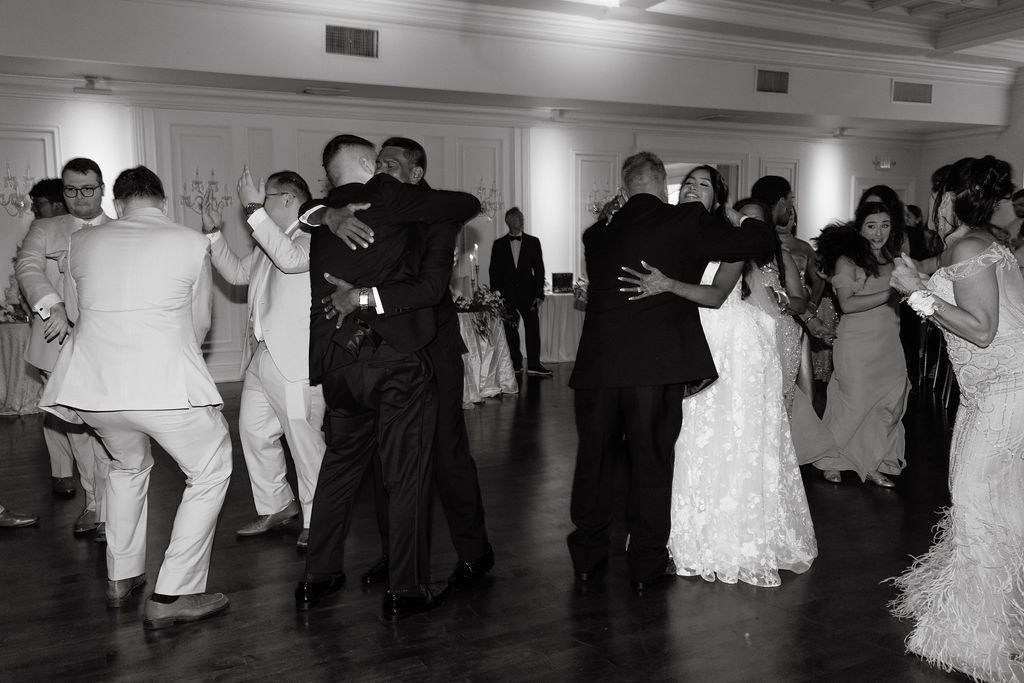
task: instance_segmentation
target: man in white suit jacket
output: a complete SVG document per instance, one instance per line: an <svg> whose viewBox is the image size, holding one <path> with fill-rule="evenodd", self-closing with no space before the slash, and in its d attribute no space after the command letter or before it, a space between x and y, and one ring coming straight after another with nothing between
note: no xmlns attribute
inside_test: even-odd
<svg viewBox="0 0 1024 683"><path fill-rule="evenodd" d="M286 463L281 439L283 435L294 458L303 525L297 544L301 548L307 547L310 515L317 479L326 448L322 430L325 405L321 386L309 386L309 329L310 299L309 256L310 234L299 229L298 208L311 197L306 182L291 170L275 173L257 187L246 166L237 188L257 244L245 258L235 256L208 214L204 214L204 229L210 231L212 262L217 271L231 284L248 286L248 321L242 367L246 374L240 404L239 431L258 518L236 531L239 536L257 535L284 524L301 512L286 478Z"/></svg>
<svg viewBox="0 0 1024 683"><path fill-rule="evenodd" d="M160 178L142 166L122 172L113 186L119 219L102 227L82 230L72 236L67 257L69 278L65 298L68 310L77 315L77 324L61 353L39 404L46 409L66 414L69 407L96 430L113 459L107 483L107 604L123 606L134 591L145 583L148 483L153 464L149 436L156 440L186 474L186 485L153 595L146 603L144 627L152 629L202 618L227 607L229 601L222 593L205 594L214 532L232 472L231 445L226 421L219 410L222 400L199 349L210 325L212 286L208 239L196 231L171 222L164 213L166 202Z"/></svg>
<svg viewBox="0 0 1024 683"><path fill-rule="evenodd" d="M75 157L66 163L61 176L67 214L37 220L32 223L17 255L15 269L17 280L35 314L32 319L30 341L24 360L40 370L45 379L52 372L60 350L74 320L69 320L63 297L67 250L70 236L85 226L106 224L110 219L101 208L104 187L101 170L93 160ZM73 529L76 534L91 532L104 520L103 496L109 459L101 444L83 425L70 425L49 414L43 424L44 436L50 459L53 491L60 495L74 496L73 463L77 463L86 501ZM104 536L99 529L96 539L102 541Z"/></svg>

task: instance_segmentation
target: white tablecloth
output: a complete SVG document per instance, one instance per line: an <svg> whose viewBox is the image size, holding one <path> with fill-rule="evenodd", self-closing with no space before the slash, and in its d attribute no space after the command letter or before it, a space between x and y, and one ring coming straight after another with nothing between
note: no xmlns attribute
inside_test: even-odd
<svg viewBox="0 0 1024 683"><path fill-rule="evenodd" d="M39 412L38 403L43 384L37 370L24 361L24 354L29 340L30 328L28 323L0 323L0 415L18 415Z"/></svg>
<svg viewBox="0 0 1024 683"><path fill-rule="evenodd" d="M518 393L518 385L513 368L502 322L497 318L492 318L488 324L486 335L482 335L477 332L474 322L476 313L461 312L459 316L460 331L468 351L463 357L465 369L464 398L464 408L472 408L474 403L480 403L485 399L505 393L511 394Z"/></svg>
<svg viewBox="0 0 1024 683"><path fill-rule="evenodd" d="M541 345L540 358L541 363L571 362L575 360L583 325L584 311L575 307L575 299L572 293L548 293L541 307L539 317L539 329ZM526 352L524 327L520 319L519 330L521 352Z"/></svg>

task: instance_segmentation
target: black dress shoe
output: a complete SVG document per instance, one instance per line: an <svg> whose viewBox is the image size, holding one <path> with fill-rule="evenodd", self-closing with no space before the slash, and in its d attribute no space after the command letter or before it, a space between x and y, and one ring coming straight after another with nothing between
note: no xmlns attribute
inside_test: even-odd
<svg viewBox="0 0 1024 683"><path fill-rule="evenodd" d="M581 571L577 570L574 574L576 582L583 584L595 582L602 578L607 568L607 559L598 563L588 570Z"/></svg>
<svg viewBox="0 0 1024 683"><path fill-rule="evenodd" d="M631 581L631 586L633 590L642 593L657 587L661 587L666 586L676 578L674 574L665 573L654 576L650 579L646 580Z"/></svg>
<svg viewBox="0 0 1024 683"><path fill-rule="evenodd" d="M18 528L33 525L37 523L39 518L37 516L18 513L0 506L0 528Z"/></svg>
<svg viewBox="0 0 1024 683"><path fill-rule="evenodd" d="M389 582L389 559L387 555L383 555L368 571L361 576L361 580L364 585L385 584Z"/></svg>
<svg viewBox="0 0 1024 683"><path fill-rule="evenodd" d="M451 590L451 586L446 584L433 584L429 586L420 586L420 592L406 595L393 593L389 590L383 595L382 618L388 621L396 621L413 615L431 610L441 605Z"/></svg>
<svg viewBox="0 0 1024 683"><path fill-rule="evenodd" d="M309 610L317 606L323 597L339 590L345 582L345 574L339 574L328 580L315 582L299 581L295 593L296 608L300 610Z"/></svg>
<svg viewBox="0 0 1024 683"><path fill-rule="evenodd" d="M448 580L448 584L455 590L467 587L477 582L487 573L491 570L494 564L494 557L493 548L489 547L486 553L474 560L465 562L460 562L455 568Z"/></svg>

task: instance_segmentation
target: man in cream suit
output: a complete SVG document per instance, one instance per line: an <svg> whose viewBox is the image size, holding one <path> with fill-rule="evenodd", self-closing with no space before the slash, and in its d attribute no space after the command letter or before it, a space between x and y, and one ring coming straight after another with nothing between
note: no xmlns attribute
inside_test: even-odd
<svg viewBox="0 0 1024 683"><path fill-rule="evenodd" d="M24 359L38 369L45 378L52 372L60 349L69 332L73 318L69 320L63 297L67 250L70 236L84 226L105 224L110 220L101 207L104 187L101 170L92 159L74 158L67 162L61 176L67 214L37 220L32 223L17 255L15 269L17 280L35 314L32 319L30 342ZM92 532L103 520L103 492L110 461L101 444L83 425L70 425L49 414L44 420L44 437L50 457L53 491L59 495L74 496L73 462L77 462L86 504L73 527L74 534ZM97 540L103 541L102 527L97 532Z"/></svg>
<svg viewBox="0 0 1024 683"><path fill-rule="evenodd" d="M239 536L257 535L284 524L301 512L286 478L286 463L281 438L285 437L295 463L303 528L296 545L307 548L310 516L317 478L326 448L322 430L325 405L321 386L310 387L308 358L310 294L309 261L310 234L299 229L298 208L311 197L306 182L297 174L287 170L270 175L265 186L254 184L247 166L237 186L256 245L244 259L237 258L213 223L212 215L204 214L204 230L210 231L213 267L231 284L248 286L248 323L243 364L245 376L240 406L239 431L258 518L236 531Z"/></svg>
<svg viewBox="0 0 1024 683"><path fill-rule="evenodd" d="M41 407L68 415L71 408L97 432L113 459L107 485L107 603L121 607L146 580L147 490L153 465L149 437L155 439L186 474L186 485L153 595L146 603L144 627L152 629L200 619L229 606L223 593L205 594L214 532L232 472L231 445L227 424L219 410L223 401L205 365L200 346L210 326L212 299L209 241L198 232L170 221L165 214L166 201L161 182L153 172L142 166L124 171L114 184L114 201L120 219L102 227L85 229L72 236L67 259L68 285L65 298L68 310L77 321L68 343L63 348L40 402Z"/></svg>

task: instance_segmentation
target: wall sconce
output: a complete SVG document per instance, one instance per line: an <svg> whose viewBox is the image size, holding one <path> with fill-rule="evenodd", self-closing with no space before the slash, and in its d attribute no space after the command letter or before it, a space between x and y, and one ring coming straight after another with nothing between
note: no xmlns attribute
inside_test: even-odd
<svg viewBox="0 0 1024 683"><path fill-rule="evenodd" d="M487 215L492 218L495 222L497 213L504 207L503 195L494 182L489 190L485 187L481 176L480 184L475 193L480 202L481 207L480 214Z"/></svg>
<svg viewBox="0 0 1024 683"><path fill-rule="evenodd" d="M233 199L230 195L217 196L219 191L219 184L212 169L208 181L201 180L197 166L194 178L191 182L191 189L187 180L184 186L184 193L180 198L180 203L201 215L207 206L214 212L222 212L224 208L232 203Z"/></svg>
<svg viewBox="0 0 1024 683"><path fill-rule="evenodd" d="M876 156L871 164L878 170L890 170L896 166L896 161L891 157L878 157Z"/></svg>
<svg viewBox="0 0 1024 683"><path fill-rule="evenodd" d="M18 177L13 174L9 162L6 166L6 172L3 178L3 190L0 194L0 204L11 217L20 217L31 211L31 200L28 193L37 180L32 175L30 167L26 167L25 173L20 182Z"/></svg>

